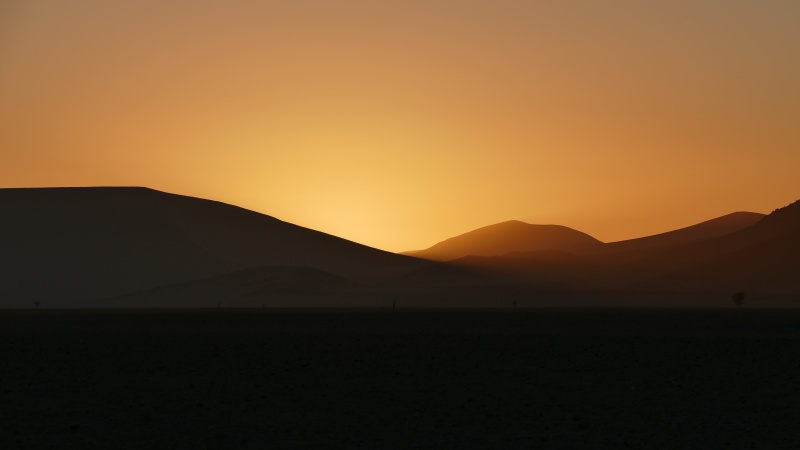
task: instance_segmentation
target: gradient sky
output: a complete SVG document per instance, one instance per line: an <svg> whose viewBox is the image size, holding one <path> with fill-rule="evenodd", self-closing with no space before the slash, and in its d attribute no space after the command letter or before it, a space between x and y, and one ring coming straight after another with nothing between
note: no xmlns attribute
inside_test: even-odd
<svg viewBox="0 0 800 450"><path fill-rule="evenodd" d="M312 0L268 1L217 0L0 0L0 187L137 185L228 202L382 249L396 251L420 248L478 227L510 219L570 226L607 241L667 231L741 209L766 213L800 198L800 4L797 0L642 1Z"/></svg>

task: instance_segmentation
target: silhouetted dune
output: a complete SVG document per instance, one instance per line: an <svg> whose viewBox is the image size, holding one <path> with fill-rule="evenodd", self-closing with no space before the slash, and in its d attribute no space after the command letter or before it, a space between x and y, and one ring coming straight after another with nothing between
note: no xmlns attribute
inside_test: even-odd
<svg viewBox="0 0 800 450"><path fill-rule="evenodd" d="M770 236L786 235L790 234L795 235L800 231L800 199L787 206L775 210L749 229L746 233L754 236L759 235L763 237Z"/></svg>
<svg viewBox="0 0 800 450"><path fill-rule="evenodd" d="M463 286L478 285L474 280L500 280L508 286L517 286L507 296L515 295L520 298L534 298L546 295L552 298L560 296L566 301L590 302L593 297L609 304L620 303L619 299L640 297L654 304L682 302L692 296L694 302L717 306L733 292L746 291L761 295L800 295L800 201L766 216L753 213L735 213L672 232L638 239L607 244L591 243L566 246L567 250L552 249L529 252L515 252L491 256L466 256L433 266L420 268L405 278L413 280L418 289L423 285L432 288L446 284L455 285L454 272L466 280ZM713 294L706 299L695 296L702 293ZM462 291L466 297L478 291ZM625 300L626 305L635 305L635 301ZM785 298L779 303L787 305Z"/></svg>
<svg viewBox="0 0 800 450"><path fill-rule="evenodd" d="M734 233L752 225L765 217L762 213L736 212L684 228L655 235L622 241L604 243L586 234L566 227L555 225L533 225L518 221L510 221L484 227L443 241L425 250L405 252L406 255L439 261L450 261L467 256L501 256L511 253L518 253L518 259L541 259L545 254L535 254L542 251L553 250L580 255L592 255L611 252L628 252L676 244L693 242Z"/></svg>
<svg viewBox="0 0 800 450"><path fill-rule="evenodd" d="M761 294L790 293L800 294L800 200L784 208L778 209L754 225L731 235L700 242L696 245L673 248L640 258L635 264L659 272L640 284L649 288L672 289L676 290L745 291Z"/></svg>
<svg viewBox="0 0 800 450"><path fill-rule="evenodd" d="M625 286L638 279L647 271L643 268L619 270L617 266L647 257L655 249L700 242L706 239L732 234L754 224L764 218L763 214L744 212L737 212L674 231L630 240L606 243L595 240L574 244L564 244L563 240L551 240L541 246L548 249L531 251L519 250L497 255L466 256L449 260L447 264L474 275L480 273L479 279L488 278L573 289L587 289ZM480 249L479 239L487 239L481 250L488 253L485 249L499 241L507 244L506 250L521 240L519 234L525 224L518 222L509 222L481 229L463 236L462 244L469 238L472 249ZM431 285L435 284L436 274L447 272L443 267L422 267L414 272L417 282L424 280ZM504 242L498 235L511 231ZM427 255L427 251L411 253L418 255ZM652 273L656 273L661 269L655 266Z"/></svg>
<svg viewBox="0 0 800 450"><path fill-rule="evenodd" d="M602 245L574 246L568 250L581 254L593 254L607 252L620 252L640 250L662 246L698 241L731 234L753 225L765 217L764 214L748 212L736 212L687 227L672 231L634 239L606 243Z"/></svg>
<svg viewBox="0 0 800 450"><path fill-rule="evenodd" d="M170 194L144 188L115 188L68 188L0 189L0 206L3 216L0 226L0 295L5 305L30 306L32 301L41 301L44 306L97 305L98 300L140 290L228 273L255 266L298 266L314 268L358 282L375 282L404 274L429 262L381 251L319 232L290 224L262 214L218 202Z"/></svg>
<svg viewBox="0 0 800 450"><path fill-rule="evenodd" d="M584 233L559 225L533 225L518 221L508 221L502 223L486 226L441 242L425 250L409 252L404 254L426 259L440 261L447 261L471 255L482 256L496 256L514 252L532 252L540 250L557 249L569 246L592 244L600 244L598 240Z"/></svg>

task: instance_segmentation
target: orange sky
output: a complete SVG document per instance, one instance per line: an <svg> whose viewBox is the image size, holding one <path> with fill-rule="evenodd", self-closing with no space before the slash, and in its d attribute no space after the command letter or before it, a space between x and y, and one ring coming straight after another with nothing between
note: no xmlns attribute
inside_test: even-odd
<svg viewBox="0 0 800 450"><path fill-rule="evenodd" d="M418 0L302 0L280 1L212 0L5 0L0 3L0 187L114 185L143 185L166 191L220 200L393 252L421 248L470 229L510 219L571 226L603 240L617 240L674 229L738 210L768 212L800 198L800 2L789 0L648 1Z"/></svg>

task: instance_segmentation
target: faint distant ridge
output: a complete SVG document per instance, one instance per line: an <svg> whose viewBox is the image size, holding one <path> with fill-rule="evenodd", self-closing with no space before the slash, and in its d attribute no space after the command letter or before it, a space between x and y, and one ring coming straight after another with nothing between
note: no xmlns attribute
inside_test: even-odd
<svg viewBox="0 0 800 450"><path fill-rule="evenodd" d="M606 243L601 246L590 246L576 247L568 249L578 253L623 252L702 240L731 234L751 226L762 220L765 216L764 214L749 212L736 212L729 214L676 230L649 236L626 240Z"/></svg>
<svg viewBox="0 0 800 450"><path fill-rule="evenodd" d="M480 228L443 241L425 250L410 252L404 254L421 258L439 261L446 261L473 255L478 256L496 256L514 252L531 252L582 245L600 244L602 242L587 234L561 225L538 225L512 220Z"/></svg>

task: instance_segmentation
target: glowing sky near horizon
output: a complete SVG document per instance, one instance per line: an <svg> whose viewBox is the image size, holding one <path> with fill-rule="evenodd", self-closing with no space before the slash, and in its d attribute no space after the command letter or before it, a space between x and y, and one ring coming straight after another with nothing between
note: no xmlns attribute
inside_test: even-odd
<svg viewBox="0 0 800 450"><path fill-rule="evenodd" d="M228 202L372 246L393 251L417 249L472 229L509 219L567 225L608 241L667 231L738 210L768 212L800 198L800 1L787 0L598 1L424 0L386 1L100 0L4 0L0 2L0 187L136 185Z"/></svg>

